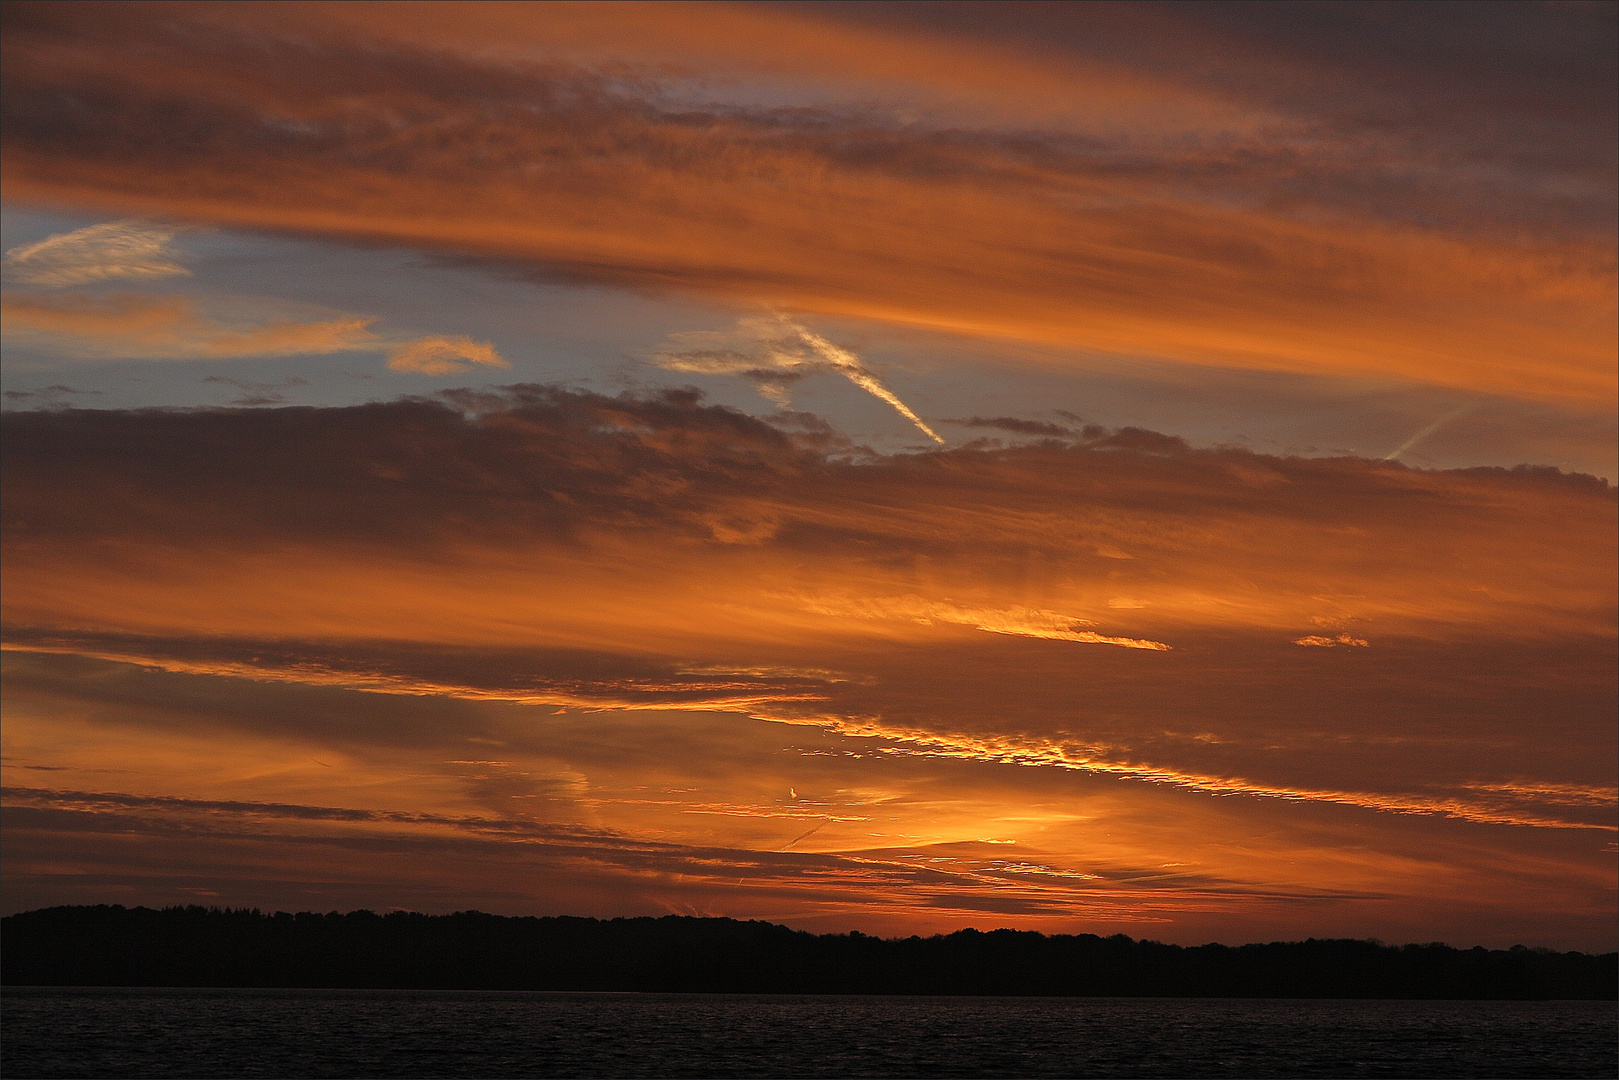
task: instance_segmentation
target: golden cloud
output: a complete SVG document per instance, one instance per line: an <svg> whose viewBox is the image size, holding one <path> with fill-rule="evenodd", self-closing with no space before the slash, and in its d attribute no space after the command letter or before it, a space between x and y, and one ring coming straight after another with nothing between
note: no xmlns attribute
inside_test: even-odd
<svg viewBox="0 0 1619 1080"><path fill-rule="evenodd" d="M369 329L375 318L353 316L310 322L279 320L238 327L198 314L196 302L186 297L122 293L104 295L63 293L46 295L7 295L0 303L4 329L19 344L72 358L219 359L238 357L333 353L378 348L378 337Z"/></svg>
<svg viewBox="0 0 1619 1080"><path fill-rule="evenodd" d="M491 344L477 342L464 336L423 338L397 346L390 351L388 365L393 371L431 375L446 375L463 373L477 366L509 368L511 364L500 357Z"/></svg>
<svg viewBox="0 0 1619 1080"><path fill-rule="evenodd" d="M14 103L3 168L13 198L69 201L242 227L292 230L542 264L620 285L679 289L743 304L880 319L894 324L1225 366L1388 377L1503 395L1583 404L1612 398L1614 276L1607 241L1576 229L1500 231L1472 220L1438 229L1342 204L1299 214L1252 205L1229 190L1172 182L1176 175L1211 178L1246 159L1192 166L1113 145L1102 150L1059 131L1024 135L889 123L857 111L822 110L815 119L765 109L662 107L648 82L479 53L459 34L437 49L409 29L446 16L435 8L390 24L383 12L343 6L134 8L111 20L73 5L22 8L7 48L7 95ZM1383 164L1335 164L1338 185L1359 191L1388 173ZM515 19L534 31L544 20L471 6L468 26ZM640 7L626 10L641 41L672 16ZM188 113L188 140L177 139L169 119L178 101ZM1312 167L1303 138L1288 155ZM693 18L772 20L700 11Z"/></svg>
<svg viewBox="0 0 1619 1080"><path fill-rule="evenodd" d="M433 336L403 341L391 340L371 330L375 317L343 314L329 319L287 319L282 305L245 298L229 298L216 313L190 297L127 293L60 292L11 294L0 298L0 324L16 344L68 359L202 360L389 350L388 368L398 372L440 376L461 373L478 366L509 368L491 344L462 336Z"/></svg>
<svg viewBox="0 0 1619 1080"><path fill-rule="evenodd" d="M902 742L919 752L1085 770L1205 790L1498 821L1603 824L1557 800L1506 805L1477 784L1505 783L1503 748L1512 746L1513 784L1613 786L1594 770L1612 696L1614 496L1605 483L1548 470L1423 472L1385 461L1275 458L1229 450L1196 451L1141 431L999 450L965 449L852 461L829 457L762 422L679 395L613 398L528 387L299 414L45 412L7 422L5 615L13 647L90 655L191 673L568 708L735 712ZM1356 626L1356 633L1303 633L1324 623ZM1553 694L1559 735L1547 734Z"/></svg>

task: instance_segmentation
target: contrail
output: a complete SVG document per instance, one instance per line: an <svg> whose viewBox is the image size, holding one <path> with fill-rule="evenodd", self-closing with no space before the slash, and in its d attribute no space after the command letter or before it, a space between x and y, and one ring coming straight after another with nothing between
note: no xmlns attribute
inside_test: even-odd
<svg viewBox="0 0 1619 1080"><path fill-rule="evenodd" d="M856 385L888 403L936 443L944 445L945 441L860 363L857 357L815 333L795 324L790 323L802 340Z"/></svg>
<svg viewBox="0 0 1619 1080"><path fill-rule="evenodd" d="M813 828L789 841L781 850L785 851L791 848L802 840L807 838L820 830L830 823L829 821L824 821Z"/></svg>
<svg viewBox="0 0 1619 1080"><path fill-rule="evenodd" d="M1407 451L1420 441L1437 431L1440 427L1474 408L1474 404L1467 404L1440 417L1418 431L1393 451L1384 456L1382 460L1394 460Z"/></svg>
<svg viewBox="0 0 1619 1080"><path fill-rule="evenodd" d="M855 355L780 314L743 317L732 331L689 331L670 334L663 347L651 354L653 362L666 369L714 375L731 374L753 378L761 395L785 408L791 400L785 380L800 378L810 369L832 368L869 393L884 401L940 446L945 441L893 393ZM778 371L781 378L771 382Z"/></svg>

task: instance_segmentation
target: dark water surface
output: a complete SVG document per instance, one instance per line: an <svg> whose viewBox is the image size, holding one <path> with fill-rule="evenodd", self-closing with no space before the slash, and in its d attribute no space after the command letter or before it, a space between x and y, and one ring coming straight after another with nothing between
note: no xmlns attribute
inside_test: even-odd
<svg viewBox="0 0 1619 1080"><path fill-rule="evenodd" d="M1615 1002L1433 1001L805 996L218 989L179 990L25 988L4 990L0 1022L0 1064L8 1080L42 1077L1301 1077L1614 1077L1618 1068Z"/></svg>

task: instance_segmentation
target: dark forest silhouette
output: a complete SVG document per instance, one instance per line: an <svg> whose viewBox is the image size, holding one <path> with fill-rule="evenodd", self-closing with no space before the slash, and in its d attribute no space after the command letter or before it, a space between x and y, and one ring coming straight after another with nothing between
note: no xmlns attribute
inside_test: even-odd
<svg viewBox="0 0 1619 1080"><path fill-rule="evenodd" d="M623 919L504 917L469 911L435 917L416 913L278 913L193 906L162 909L84 906L40 909L0 920L0 960L6 985L191 986L825 993L1472 999L1615 999L1619 957L1514 947L1510 950L1458 949L1439 944L1394 946L1348 939L1186 947L1116 937L966 930L930 938L882 939L859 934L816 935L765 922L676 916Z"/></svg>

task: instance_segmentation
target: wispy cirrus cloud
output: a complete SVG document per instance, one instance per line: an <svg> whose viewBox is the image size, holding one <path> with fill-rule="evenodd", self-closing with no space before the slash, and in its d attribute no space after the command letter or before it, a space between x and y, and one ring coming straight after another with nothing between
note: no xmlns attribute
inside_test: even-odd
<svg viewBox="0 0 1619 1080"><path fill-rule="evenodd" d="M136 220L126 220L99 224L6 250L1 266L6 281L35 287L58 288L98 284L109 281L190 276L192 272L178 261L178 254L171 246L175 231Z"/></svg>

